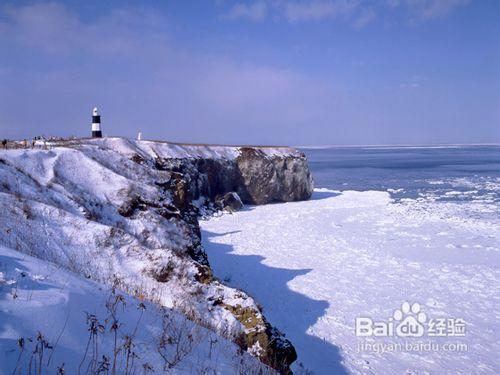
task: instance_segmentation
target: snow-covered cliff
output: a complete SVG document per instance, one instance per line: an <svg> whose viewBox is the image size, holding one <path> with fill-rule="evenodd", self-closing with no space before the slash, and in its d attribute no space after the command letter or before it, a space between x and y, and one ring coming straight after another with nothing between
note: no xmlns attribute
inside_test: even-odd
<svg viewBox="0 0 500 375"><path fill-rule="evenodd" d="M244 292L230 288L213 278L208 259L202 247L197 216L207 207L212 207L216 198L228 192L237 192L245 203L260 204L277 201L289 201L309 198L312 192L312 179L304 155L297 150L283 147L234 147L172 144L163 142L133 141L121 138L64 141L36 145L33 149L0 150L0 206L3 213L0 219L0 244L61 266L87 278L116 287L134 296L182 311L191 319L237 342L242 348L275 368L285 370L297 356L290 342L267 322L256 302Z"/></svg>
<svg viewBox="0 0 500 375"><path fill-rule="evenodd" d="M0 374L26 374L30 373L55 374L210 374L251 374L276 375L275 371L241 350L238 346L190 320L174 310L122 293L115 288L82 278L52 263L31 257L0 245Z"/></svg>

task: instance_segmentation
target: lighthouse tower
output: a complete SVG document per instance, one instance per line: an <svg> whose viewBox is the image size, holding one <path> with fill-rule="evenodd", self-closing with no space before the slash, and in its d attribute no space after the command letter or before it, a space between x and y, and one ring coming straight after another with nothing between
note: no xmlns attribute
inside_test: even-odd
<svg viewBox="0 0 500 375"><path fill-rule="evenodd" d="M99 115L97 107L96 106L93 110L92 117L92 137L95 138L101 138L102 134L100 126L100 115Z"/></svg>

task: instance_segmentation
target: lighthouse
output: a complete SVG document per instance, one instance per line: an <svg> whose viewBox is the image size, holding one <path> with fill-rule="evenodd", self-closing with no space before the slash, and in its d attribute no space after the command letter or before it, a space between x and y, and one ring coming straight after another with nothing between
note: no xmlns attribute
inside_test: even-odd
<svg viewBox="0 0 500 375"><path fill-rule="evenodd" d="M97 107L96 106L93 110L92 117L92 137L95 138L101 138L102 134L100 126L100 115L99 115Z"/></svg>

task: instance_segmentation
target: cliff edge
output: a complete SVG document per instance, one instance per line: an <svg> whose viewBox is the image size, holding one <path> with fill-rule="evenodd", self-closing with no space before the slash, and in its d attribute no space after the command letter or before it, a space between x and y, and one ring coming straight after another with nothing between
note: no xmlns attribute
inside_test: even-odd
<svg viewBox="0 0 500 375"><path fill-rule="evenodd" d="M225 194L236 192L245 204L260 204L308 199L313 189L312 179L305 156L295 149L284 147L235 147L173 144L164 142L136 141L120 138L104 138L51 142L42 144L38 141L32 149L0 150L0 205L4 213L0 219L0 244L59 265L85 277L114 286L128 293L181 311L191 319L238 343L240 347L274 368L286 372L296 357L295 349L283 334L269 324L255 301L242 291L227 287L213 277L207 257L201 245L198 217L204 211L214 209L217 200Z"/></svg>

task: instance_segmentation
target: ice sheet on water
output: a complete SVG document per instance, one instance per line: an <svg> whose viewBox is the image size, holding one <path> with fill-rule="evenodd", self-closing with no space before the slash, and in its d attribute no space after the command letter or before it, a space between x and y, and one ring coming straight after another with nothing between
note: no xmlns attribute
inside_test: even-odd
<svg viewBox="0 0 500 375"><path fill-rule="evenodd" d="M347 148L313 149L304 150L308 157L317 186L343 190L375 190L390 191L392 197L396 199L424 197L428 196L435 200L450 200L450 196L443 196L447 191L460 191L467 194L456 195L454 199L460 201L481 200L485 199L498 201L500 197L500 146L482 147L461 147L449 148ZM473 194L468 192L478 190Z"/></svg>
<svg viewBox="0 0 500 375"><path fill-rule="evenodd" d="M362 192L346 191L325 197L323 189L316 192L311 201L258 207L202 222L205 246L216 275L249 292L262 304L270 321L286 332L298 350L299 360L318 374L327 374L332 366L357 373L403 373L408 370L436 373L458 370L473 373L480 363L487 374L497 372L495 334L499 327L490 314L500 308L495 299L500 274L499 219L464 216L463 204L410 200L394 204L387 193L372 191ZM375 319L388 319L403 301L419 302L428 316L437 317L448 316L465 319L470 329L461 341L469 347L467 352L407 352L378 354L373 352L358 353L358 340L354 333L355 317L369 316Z"/></svg>

